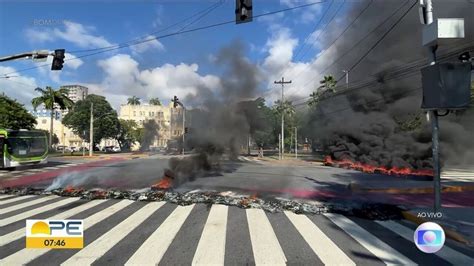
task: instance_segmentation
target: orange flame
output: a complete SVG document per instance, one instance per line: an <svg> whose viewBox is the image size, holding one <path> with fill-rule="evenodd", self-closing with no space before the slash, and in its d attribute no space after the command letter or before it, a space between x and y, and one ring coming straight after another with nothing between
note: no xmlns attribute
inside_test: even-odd
<svg viewBox="0 0 474 266"><path fill-rule="evenodd" d="M152 184L152 188L157 189L167 189L171 188L172 184L172 179L167 176L164 176L159 182L153 185Z"/></svg>
<svg viewBox="0 0 474 266"><path fill-rule="evenodd" d="M405 167L392 167L390 168L382 166L375 166L358 162L354 162L348 159L339 160L337 161L333 160L330 156L326 156L324 160L324 165L328 166L332 166L356 170L361 171L367 173L377 173L389 175L406 175L429 176L433 176L433 170L427 169L420 169L418 170Z"/></svg>

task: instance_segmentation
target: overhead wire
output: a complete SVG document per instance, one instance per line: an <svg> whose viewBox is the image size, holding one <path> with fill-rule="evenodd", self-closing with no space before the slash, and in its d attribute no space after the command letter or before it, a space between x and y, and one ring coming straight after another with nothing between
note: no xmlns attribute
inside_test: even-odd
<svg viewBox="0 0 474 266"><path fill-rule="evenodd" d="M169 37L198 31L208 29L225 25L235 23L235 20L230 20L194 28L182 31L165 34L160 36L156 36L131 44L125 44L118 47L115 47L76 57L64 60L65 62L87 57L95 55L104 53L109 51L116 50L135 45L139 45L139 44ZM253 18L256 19L262 17L276 14L290 11L303 8L322 3L323 2L312 2L310 3L296 6L278 10L264 13L258 15L254 15ZM22 69L7 73L2 74L3 76L22 72L43 67L49 66L49 64L45 64L36 66Z"/></svg>

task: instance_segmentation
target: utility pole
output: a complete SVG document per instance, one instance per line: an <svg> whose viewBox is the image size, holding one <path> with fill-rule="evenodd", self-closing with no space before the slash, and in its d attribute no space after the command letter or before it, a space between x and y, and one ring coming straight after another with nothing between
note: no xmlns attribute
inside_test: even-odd
<svg viewBox="0 0 474 266"><path fill-rule="evenodd" d="M282 77L281 81L274 81L275 84L281 84L282 88L281 93L281 112L282 110L281 119L281 154L280 158L282 161L284 154L284 108L284 86L285 84L289 84L293 81L286 81L285 82L284 77Z"/></svg>
<svg viewBox="0 0 474 266"><path fill-rule="evenodd" d="M431 120L432 134L432 150L433 158L434 196L435 200L434 205L434 212L440 211L441 205L441 195L440 172L439 145L439 133L438 114L437 110L429 110L429 120ZM424 21L425 27L433 23L433 6L431 0L420 0L420 7L424 12ZM429 51L430 59L430 65L434 65L436 62L436 57L437 43L428 47Z"/></svg>
<svg viewBox="0 0 474 266"><path fill-rule="evenodd" d="M298 148L297 133L297 127L295 127L295 159L299 158L298 157Z"/></svg>
<svg viewBox="0 0 474 266"><path fill-rule="evenodd" d="M347 90L349 87L349 72L350 71L346 70L341 71L345 73L346 85Z"/></svg>
<svg viewBox="0 0 474 266"><path fill-rule="evenodd" d="M90 119L90 129L89 152L89 156L93 157L93 102L91 102Z"/></svg>

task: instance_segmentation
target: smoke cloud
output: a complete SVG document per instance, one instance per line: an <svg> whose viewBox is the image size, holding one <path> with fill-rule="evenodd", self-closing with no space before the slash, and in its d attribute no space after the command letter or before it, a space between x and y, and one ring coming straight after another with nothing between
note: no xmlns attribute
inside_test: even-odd
<svg viewBox="0 0 474 266"><path fill-rule="evenodd" d="M367 87L354 89L350 92L322 100L316 109L309 110L304 134L308 135L319 141L321 146L336 159L350 159L368 164L391 167L431 168L431 129L421 108L421 77L419 68L411 68L401 77L394 78L389 75L397 69L417 60L420 67L428 64L426 51L421 44L421 34L422 26L419 21L417 6L415 6L390 34L356 67L350 73L351 84L366 80L374 81ZM474 110L470 110L440 118L440 135L442 159L443 164L474 164L473 152L474 144L470 139L474 128ZM465 18L465 39L442 42L438 50L440 57L455 50L474 51L474 6L464 1L434 1L434 12L437 17ZM345 54L348 49L353 46L355 41L375 27L374 21L381 21L405 1L374 1L372 11L361 18L349 35L354 38L343 38L337 46L336 58ZM412 4L411 0L386 26L382 27L355 49L332 67L325 74L335 73L335 77L343 82L341 70L350 68L405 10ZM356 16L362 5L355 5L349 17ZM459 53L445 59L447 61L456 61ZM345 89L342 83L338 86L337 91ZM376 10L375 6L384 7Z"/></svg>

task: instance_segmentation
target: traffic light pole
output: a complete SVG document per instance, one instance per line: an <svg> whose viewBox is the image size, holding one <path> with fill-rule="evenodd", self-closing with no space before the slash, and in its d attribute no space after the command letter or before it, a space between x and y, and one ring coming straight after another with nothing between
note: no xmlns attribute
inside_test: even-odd
<svg viewBox="0 0 474 266"><path fill-rule="evenodd" d="M441 192L440 169L439 146L439 131L438 114L437 110L429 110L429 119L431 123L432 131L432 147L433 165L434 199L434 213L439 212L441 208ZM424 4L419 6L423 11L425 27L433 23L433 9L432 0L425 0L419 2ZM436 55L437 45L436 44L428 46L430 57L430 65L436 64Z"/></svg>

